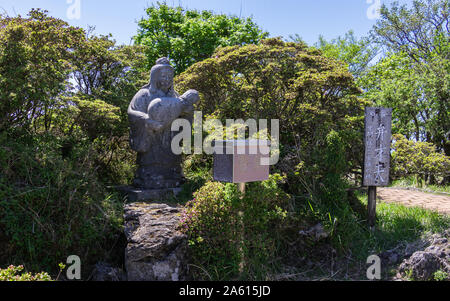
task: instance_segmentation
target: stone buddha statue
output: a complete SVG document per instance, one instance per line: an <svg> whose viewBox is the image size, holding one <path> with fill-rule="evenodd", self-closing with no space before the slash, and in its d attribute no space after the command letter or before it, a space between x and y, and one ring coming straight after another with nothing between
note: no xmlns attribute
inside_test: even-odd
<svg viewBox="0 0 450 301"><path fill-rule="evenodd" d="M171 148L172 139L178 132L171 132L171 125L174 120L182 118L192 121L194 105L199 99L198 91L190 90L180 97L174 90L173 84L174 70L167 58L159 58L151 69L150 80L149 84L143 87L134 97L129 105L128 112L130 127L130 144L132 149L137 152L137 168L133 186L142 189L156 189L175 188L180 186L184 180L181 167L181 155L175 155Z"/></svg>

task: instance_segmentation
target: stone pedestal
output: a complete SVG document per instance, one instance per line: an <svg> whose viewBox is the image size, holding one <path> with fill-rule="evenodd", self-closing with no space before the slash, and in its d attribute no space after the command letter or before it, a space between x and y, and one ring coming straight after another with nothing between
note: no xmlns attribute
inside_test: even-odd
<svg viewBox="0 0 450 301"><path fill-rule="evenodd" d="M118 187L118 190L127 196L127 201L131 203L132 202L136 202L140 201L144 202L157 201L161 201L169 199L177 196L181 192L182 188L178 187L176 188L154 189L141 189L130 186L124 186L122 187Z"/></svg>
<svg viewBox="0 0 450 301"><path fill-rule="evenodd" d="M179 231L178 227L181 217L183 207L173 207L165 204L131 203L124 206L125 233L128 243L125 253L125 265L128 281L183 281L188 279L187 239L186 235Z"/></svg>

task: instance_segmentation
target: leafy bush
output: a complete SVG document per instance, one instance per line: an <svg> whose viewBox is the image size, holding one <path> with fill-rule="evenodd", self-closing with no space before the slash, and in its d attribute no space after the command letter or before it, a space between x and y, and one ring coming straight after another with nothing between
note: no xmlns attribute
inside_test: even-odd
<svg viewBox="0 0 450 301"><path fill-rule="evenodd" d="M15 139L1 134L0 139L0 218L0 230L7 238L0 248L0 264L23 263L32 270L42 270L53 271L56 262L64 261L69 255L78 255L86 266L86 273L89 266L104 258L113 258L116 254L111 252L113 246L122 240L122 201L116 194L107 192L99 179L91 158L92 148L77 148L72 159L63 159L57 146L59 142L52 136L45 136L22 139Z"/></svg>
<svg viewBox="0 0 450 301"><path fill-rule="evenodd" d="M283 179L278 175L272 175L269 180L259 183L250 183L244 196L240 195L235 184L224 184L216 182L208 182L194 194L195 198L186 205L186 210L181 223L181 228L188 236L192 259L194 265L202 268L206 275L197 272L197 278L208 278L218 280L233 279L239 276L249 279L259 279L263 278L268 267L266 262L277 253L277 245L276 241L277 231L286 215L285 209L290 198L278 186L277 182ZM243 270L239 271L241 262L244 262Z"/></svg>
<svg viewBox="0 0 450 301"><path fill-rule="evenodd" d="M213 116L225 123L225 119L280 119L280 133L281 159L274 171L287 174L292 193L305 193L305 188L298 187L301 180L295 175L295 167L302 163L304 178L308 185L316 186L327 171L323 168L321 152L326 145L326 138L331 130L338 132L345 150L346 172L360 170L362 164L360 155L363 150L363 136L361 130L363 126L363 108L367 103L358 97L361 92L355 84L353 77L348 71L345 65L335 60L324 57L318 49L310 48L301 43L286 43L278 39L265 39L257 45L234 46L218 48L210 58L193 65L175 79L177 89L181 92L193 88L200 92L201 100L197 105L197 109L201 110L204 116ZM290 162L284 162L287 157Z"/></svg>
<svg viewBox="0 0 450 301"><path fill-rule="evenodd" d="M66 21L47 16L46 11L36 10L31 10L28 18L16 17L0 17L0 131L12 126L22 126L30 124L35 117L43 116L45 126L48 130L55 103L56 96L65 91L70 72L70 63L73 58L73 49L83 38L83 30L69 26Z"/></svg>
<svg viewBox="0 0 450 301"><path fill-rule="evenodd" d="M89 266L99 260L121 260L123 253L122 238L122 200L116 193L108 191L106 184L125 184L132 179L135 156L129 147L127 108L129 102L138 88L144 84L142 71L144 58L141 46L117 46L110 36L91 36L92 32L69 26L65 21L48 16L46 11L32 10L28 18L0 16L0 264L22 263L32 270L53 270L54 265L73 254L80 256L85 267L82 271L89 272ZM75 94L69 79L70 74L74 76L77 91ZM118 257L114 246L121 250Z"/></svg>
<svg viewBox="0 0 450 301"><path fill-rule="evenodd" d="M347 163L345 157L345 146L338 132L332 131L326 136L326 145L325 150L323 153L322 169L326 171L320 182L319 195L320 200L330 205L346 199L346 193L345 189L347 185L344 179Z"/></svg>
<svg viewBox="0 0 450 301"><path fill-rule="evenodd" d="M445 271L439 270L434 273L433 277L435 281L445 281L450 279L449 275Z"/></svg>
<svg viewBox="0 0 450 301"><path fill-rule="evenodd" d="M450 175L449 171L450 167L450 158L441 152L437 152L435 146L431 143L407 140L403 135L398 134L393 136L392 173L394 178L402 178L414 175L422 180L425 180L425 176L432 176L435 178L440 177L444 178Z"/></svg>
<svg viewBox="0 0 450 301"><path fill-rule="evenodd" d="M49 274L45 272L33 274L31 273L26 273L18 274L23 271L24 267L22 266L17 266L10 265L8 268L4 269L0 269L0 281L52 281L52 280Z"/></svg>

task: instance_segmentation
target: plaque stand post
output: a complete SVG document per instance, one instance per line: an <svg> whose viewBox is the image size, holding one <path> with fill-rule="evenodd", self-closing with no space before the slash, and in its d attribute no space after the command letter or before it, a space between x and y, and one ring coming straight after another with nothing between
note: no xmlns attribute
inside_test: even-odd
<svg viewBox="0 0 450 301"><path fill-rule="evenodd" d="M241 209L238 213L239 222L240 226L240 239L239 237L240 243L239 252L241 257L241 261L239 265L239 272L241 276L243 272L245 264L245 255L243 250L244 238L244 227L243 216L244 214ZM241 194L240 198L243 199L245 192L245 183L237 183L238 189Z"/></svg>

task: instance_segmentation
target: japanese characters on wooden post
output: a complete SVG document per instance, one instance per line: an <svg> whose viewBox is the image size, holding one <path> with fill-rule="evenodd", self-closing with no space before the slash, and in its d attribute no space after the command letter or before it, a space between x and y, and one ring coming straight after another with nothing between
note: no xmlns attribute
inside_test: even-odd
<svg viewBox="0 0 450 301"><path fill-rule="evenodd" d="M390 156L391 134L392 109L388 108L366 108L365 113L365 147L364 170L364 177L363 186L387 186L389 182Z"/></svg>

